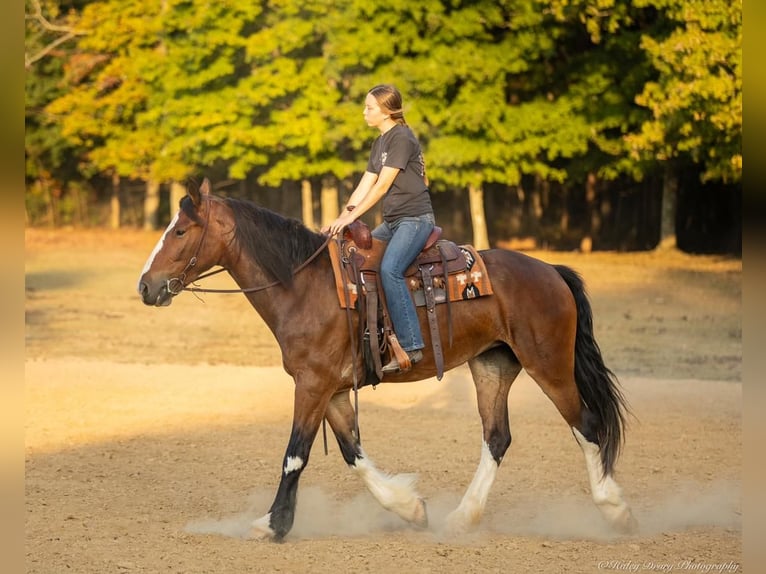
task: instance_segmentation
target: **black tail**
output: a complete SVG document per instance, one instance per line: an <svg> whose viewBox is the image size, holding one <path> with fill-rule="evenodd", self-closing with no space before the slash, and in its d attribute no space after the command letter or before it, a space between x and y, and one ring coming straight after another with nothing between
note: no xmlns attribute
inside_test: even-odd
<svg viewBox="0 0 766 574"><path fill-rule="evenodd" d="M626 414L628 410L627 404L619 387L619 383L614 373L605 366L600 349L594 337L592 312L582 279L577 272L563 265L556 265L555 267L574 295L577 309L577 323L575 347L575 376L576 384L587 412L582 431L585 437L599 445L604 474L611 474L623 444Z"/></svg>

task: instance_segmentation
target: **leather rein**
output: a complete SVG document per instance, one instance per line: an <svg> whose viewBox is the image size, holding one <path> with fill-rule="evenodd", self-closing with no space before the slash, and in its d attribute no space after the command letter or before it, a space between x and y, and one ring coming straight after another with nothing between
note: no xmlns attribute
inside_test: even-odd
<svg viewBox="0 0 766 574"><path fill-rule="evenodd" d="M172 295L177 295L183 291L188 291L198 293L251 293L266 290L275 286L279 285L282 281L276 280L264 285L253 287L233 289L217 289L198 287L194 286L190 287L185 285L186 273L193 268L196 264L208 230L210 214L211 209L209 204L206 215L205 224L198 244L194 254L189 261L179 276L166 280L166 288ZM305 268L320 255L332 239L332 236L328 236L321 246L305 261L292 271L293 275L297 274ZM227 270L225 268L221 268L199 275L192 283L204 279Z"/></svg>

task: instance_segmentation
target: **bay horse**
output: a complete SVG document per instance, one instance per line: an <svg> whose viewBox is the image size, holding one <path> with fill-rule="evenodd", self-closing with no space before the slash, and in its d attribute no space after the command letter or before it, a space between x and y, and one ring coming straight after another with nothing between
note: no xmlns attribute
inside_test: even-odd
<svg viewBox="0 0 766 574"><path fill-rule="evenodd" d="M380 471L362 448L350 395L355 380L362 380L365 367L361 354L352 352L346 313L338 303L330 257L326 247L331 238L308 229L298 220L287 218L245 200L218 197L211 193L209 180L190 186L177 212L147 260L137 285L140 297L147 306L165 306L206 271L217 266L229 273L274 335L281 350L284 369L295 381L292 429L282 463L281 478L270 511L252 523L252 537L282 540L293 525L299 479L309 460L310 451L323 419L329 423L346 464L357 472L371 493L384 507L421 528L427 525L426 503L415 490L413 479ZM445 371L468 362L475 386L483 432L481 455L475 475L456 509L447 518L447 527L458 532L480 522L497 470L511 443L508 413L508 393L522 367L537 383L566 421L583 453L593 500L608 523L621 532L631 532L637 524L612 473L623 442L627 406L615 375L605 365L593 332L591 307L580 276L567 266L552 265L521 253L502 249L481 251L495 294L452 304L453 344L444 357ZM434 356L427 343L423 359L408 372L385 376L382 382L412 382L435 376ZM424 337L429 333L422 307L418 312ZM445 312L440 312L441 333L447 329Z"/></svg>

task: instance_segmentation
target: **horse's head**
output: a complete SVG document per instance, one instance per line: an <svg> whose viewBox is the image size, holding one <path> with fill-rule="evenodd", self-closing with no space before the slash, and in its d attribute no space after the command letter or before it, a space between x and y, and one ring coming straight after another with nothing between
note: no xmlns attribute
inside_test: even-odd
<svg viewBox="0 0 766 574"><path fill-rule="evenodd" d="M217 263L215 247L218 242L210 236L211 212L216 203L210 195L210 183L206 178L200 187L191 186L180 203L179 210L152 251L143 269L137 285L138 292L146 305L161 306L170 305L173 297L182 291L184 287L193 281L202 273Z"/></svg>

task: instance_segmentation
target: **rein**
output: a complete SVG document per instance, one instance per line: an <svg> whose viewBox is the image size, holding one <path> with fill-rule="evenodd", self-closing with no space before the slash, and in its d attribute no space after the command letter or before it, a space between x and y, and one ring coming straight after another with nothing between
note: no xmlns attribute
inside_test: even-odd
<svg viewBox="0 0 766 574"><path fill-rule="evenodd" d="M180 290L201 293L249 293L256 292L268 289L280 284L280 281L276 280L264 285L253 287L233 289L217 289L197 287L184 287ZM310 257L299 266L293 270L293 276L307 267L310 263L316 259L327 246L332 239L330 235L317 249ZM227 270L224 268L220 268L203 274L196 278L194 282L204 279Z"/></svg>
<svg viewBox="0 0 766 574"><path fill-rule="evenodd" d="M261 291L271 288L281 283L278 279L265 285L254 287L234 289L217 289L198 287L193 286L189 287L185 285L185 280L187 272L195 266L205 238L208 230L211 207L209 204L207 211L204 228L195 252L180 275L166 280L166 288L172 295L177 295L183 291L187 291L199 293L249 293ZM328 236L321 246L305 261L299 266L292 271L293 275L298 273L309 265L327 246L332 239L332 236ZM224 268L220 268L200 275L193 281L195 282L227 270Z"/></svg>

